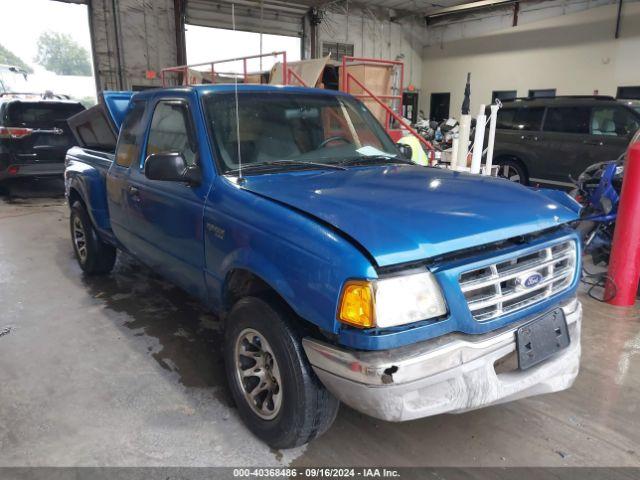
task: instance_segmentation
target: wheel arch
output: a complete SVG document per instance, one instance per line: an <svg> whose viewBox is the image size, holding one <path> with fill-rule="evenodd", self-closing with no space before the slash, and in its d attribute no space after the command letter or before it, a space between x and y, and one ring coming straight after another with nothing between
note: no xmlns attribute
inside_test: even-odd
<svg viewBox="0 0 640 480"><path fill-rule="evenodd" d="M296 311L291 302L287 300L287 296L261 276L248 268L244 267L234 267L229 270L225 276L222 291L222 309L225 314L230 311L234 304L242 298L249 296L254 296L276 302L280 307L284 308L291 314L291 318L297 319L299 323L311 325L311 323L303 319Z"/></svg>
<svg viewBox="0 0 640 480"><path fill-rule="evenodd" d="M77 201L81 203L83 207L87 210L87 206L85 201L81 194L80 193L74 186L70 187L68 192L67 197L69 207L73 206L73 204Z"/></svg>

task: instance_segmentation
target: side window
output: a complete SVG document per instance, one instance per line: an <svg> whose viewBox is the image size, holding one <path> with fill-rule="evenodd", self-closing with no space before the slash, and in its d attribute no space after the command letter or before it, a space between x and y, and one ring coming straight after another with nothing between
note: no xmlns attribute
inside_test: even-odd
<svg viewBox="0 0 640 480"><path fill-rule="evenodd" d="M524 107L518 109L515 115L514 122L514 129L519 130L523 130L536 131L540 130L544 113L544 107L538 107L530 108Z"/></svg>
<svg viewBox="0 0 640 480"><path fill-rule="evenodd" d="M144 113L146 104L143 102L136 102L125 118L121 127L121 131L116 149L116 164L124 167L128 167L133 163L135 159L139 158L140 148L144 131L142 120Z"/></svg>
<svg viewBox="0 0 640 480"><path fill-rule="evenodd" d="M146 156L156 153L181 153L189 167L196 164L196 150L195 141L189 117L189 112L185 103L178 101L161 101L157 105L154 111L146 149Z"/></svg>
<svg viewBox="0 0 640 480"><path fill-rule="evenodd" d="M558 107L556 108L548 108L544 126L544 131L549 132L555 132L579 134L589 134L590 130L590 123L591 107Z"/></svg>
<svg viewBox="0 0 640 480"><path fill-rule="evenodd" d="M501 129L505 129L510 130L514 128L514 123L515 115L517 110L514 108L510 108L506 109L501 109L498 111L498 115L496 124L496 128Z"/></svg>
<svg viewBox="0 0 640 480"><path fill-rule="evenodd" d="M619 136L626 137L636 132L640 127L640 123L634 114L624 108L615 107L594 107L591 123L591 132L593 135L614 136Z"/></svg>

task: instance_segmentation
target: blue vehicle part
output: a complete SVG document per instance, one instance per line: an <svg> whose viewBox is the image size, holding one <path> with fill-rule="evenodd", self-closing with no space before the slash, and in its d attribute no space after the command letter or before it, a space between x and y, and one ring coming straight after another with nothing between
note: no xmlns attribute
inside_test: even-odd
<svg viewBox="0 0 640 480"><path fill-rule="evenodd" d="M380 331L375 329L363 330L347 327L342 328L340 334L340 343L355 348L366 350L372 350L394 348L412 343L437 337L452 332L461 332L471 334L482 334L500 328L520 319L543 313L558 304L575 295L579 282L581 249L579 239L576 233L568 227L564 227L554 233L549 234L523 245L512 245L503 249L492 249L473 257L456 260L444 260L428 265L429 270L435 275L446 297L449 313L445 318L430 320L399 328ZM573 282L567 289L540 302L512 313L503 315L493 320L479 322L473 318L458 283L461 272L506 260L515 254L524 255L564 240L572 240L576 243L577 257Z"/></svg>
<svg viewBox="0 0 640 480"><path fill-rule="evenodd" d="M620 197L613 184L613 180L616 175L618 167L617 162L610 162L604 168L599 182L595 189L590 194L588 200L590 206L595 213L583 218L586 221L593 221L601 223L606 223L615 221ZM605 211L603 206L603 198L611 206Z"/></svg>
<svg viewBox="0 0 640 480"><path fill-rule="evenodd" d="M565 192L560 190L540 188L535 191L537 191L548 197L559 204L560 204L579 215L582 209L582 205L569 195Z"/></svg>
<svg viewBox="0 0 640 480"><path fill-rule="evenodd" d="M104 91L102 94L105 105L114 123L117 132L119 130L129 108L131 98L135 92L129 91Z"/></svg>
<svg viewBox="0 0 640 480"><path fill-rule="evenodd" d="M339 233L328 229L310 217L298 214L287 207L242 189L226 178L219 178L214 184L205 209L205 235L206 277L210 292L215 295L214 304L221 308L225 292L223 287L231 272L242 270L252 273L275 289L299 316L328 332L335 333L341 329L335 318L336 305L344 278L376 278L376 272L371 263L356 247Z"/></svg>
<svg viewBox="0 0 640 480"><path fill-rule="evenodd" d="M178 220L171 225L171 249L158 233L156 220L168 214L165 208L155 208L133 215L149 224L137 236L154 245L155 252L145 260L153 266L164 264L163 274L217 308L223 307L225 282L232 272L243 270L258 276L278 292L300 316L335 336L340 344L353 348L379 350L397 347L451 332L483 333L540 312L575 294L577 276L570 288L535 305L481 324L472 318L456 281L461 271L528 249L538 248L544 243L575 237L571 230L559 226L577 218L575 211L560 202L507 181L419 167L403 166L355 167L345 171L300 171L248 177L243 185L216 175L212 148L197 95L231 90L234 86L213 86L188 89L158 90L136 94L136 98L145 99L151 104L160 98L177 97L187 99L197 133L203 180L196 195L204 215L199 222ZM492 247L461 263L450 259L428 265L440 281L448 302L449 313L445 318L384 330L360 330L345 326L336 320L337 301L344 281L351 278L375 279L380 272L375 267L394 267L407 262L419 262L453 252L546 230L554 231L527 243L505 247L499 251ZM66 175L71 185L86 183L80 189L92 212L104 236L118 244L108 228L108 212L101 203L106 197L103 167L78 166L79 162L71 162ZM170 190L177 185L149 193L182 203ZM140 160L130 174L140 182L144 151L141 147ZM255 86L241 88L248 91L274 91L277 87ZM202 279L193 281L193 269L200 269ZM188 260L194 255L200 255L205 265ZM292 88L288 91L310 93L308 89ZM189 251L188 259L177 248ZM119 106L114 115L127 111ZM324 89L318 94L335 95Z"/></svg>
<svg viewBox="0 0 640 480"><path fill-rule="evenodd" d="M378 266L387 266L416 261L475 246L482 245L547 229L578 219L577 212L539 192L524 188L506 180L472 175L438 169L404 165L390 166L355 167L346 171L302 172L247 177L243 188L291 206L300 211L308 213L345 233L373 256Z"/></svg>
<svg viewBox="0 0 640 480"><path fill-rule="evenodd" d="M112 163L113 156L107 153L83 149L78 147L73 147L67 153L65 176L65 185L67 197L72 201L76 196L84 202L91 220L101 236L110 243L116 242L112 235L107 199L105 178L108 170Z"/></svg>

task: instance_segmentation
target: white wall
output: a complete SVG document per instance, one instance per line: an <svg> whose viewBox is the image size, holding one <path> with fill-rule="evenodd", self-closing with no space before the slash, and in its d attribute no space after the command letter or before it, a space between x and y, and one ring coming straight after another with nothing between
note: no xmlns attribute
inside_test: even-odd
<svg viewBox="0 0 640 480"><path fill-rule="evenodd" d="M412 83L418 90L422 82L422 51L423 41L426 31L424 22L416 18L408 18L397 21L391 21L381 13L370 9L348 9L336 5L328 10L324 19L318 28L318 46L320 55L323 41L353 44L355 56L395 60L398 55L404 54L405 72L405 87Z"/></svg>
<svg viewBox="0 0 640 480"><path fill-rule="evenodd" d="M483 103L489 103L493 90L517 90L519 96L526 96L529 89L557 88L557 94L593 94L595 90L604 95L615 95L618 86L640 85L640 3L624 3L620 39L614 39L616 8L614 4L509 28L491 34L428 46L423 49L423 65L421 106L428 115L430 93L451 92L450 115L459 116L467 71L472 73L472 114Z"/></svg>

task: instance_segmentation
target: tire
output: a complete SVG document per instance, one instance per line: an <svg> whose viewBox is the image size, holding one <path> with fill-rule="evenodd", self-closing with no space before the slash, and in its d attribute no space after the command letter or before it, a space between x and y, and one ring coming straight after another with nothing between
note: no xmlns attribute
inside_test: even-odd
<svg viewBox="0 0 640 480"><path fill-rule="evenodd" d="M300 336L294 327L294 320L278 300L253 297L244 297L234 305L227 319L225 334L225 368L231 391L241 417L246 425L254 434L273 448L284 449L302 445L327 431L335 419L339 406L339 401L327 391L316 376L307 360L300 341ZM248 375L242 378L243 372Z"/></svg>
<svg viewBox="0 0 640 480"><path fill-rule="evenodd" d="M529 179L526 171L523 165L517 160L509 159L498 160L497 164L500 165L498 176L523 185L529 185Z"/></svg>
<svg viewBox="0 0 640 480"><path fill-rule="evenodd" d="M73 248L77 260L82 270L87 274L103 274L108 273L112 270L116 260L116 248L102 241L99 237L91 221L85 208L81 202L75 201L71 207L70 220L70 230Z"/></svg>

